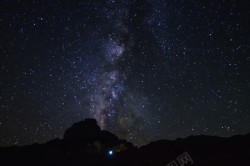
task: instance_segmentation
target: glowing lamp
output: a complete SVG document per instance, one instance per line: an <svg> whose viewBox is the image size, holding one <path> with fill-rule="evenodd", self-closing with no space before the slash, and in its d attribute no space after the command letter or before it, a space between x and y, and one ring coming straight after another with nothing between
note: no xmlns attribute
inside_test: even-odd
<svg viewBox="0 0 250 166"><path fill-rule="evenodd" d="M113 150L109 150L108 153L108 155L112 156L114 154Z"/></svg>

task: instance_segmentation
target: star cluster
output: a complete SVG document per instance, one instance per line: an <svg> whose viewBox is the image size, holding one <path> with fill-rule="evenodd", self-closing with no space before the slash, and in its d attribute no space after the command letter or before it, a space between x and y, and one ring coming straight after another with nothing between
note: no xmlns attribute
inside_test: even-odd
<svg viewBox="0 0 250 166"><path fill-rule="evenodd" d="M226 136L250 132L250 75L250 30L249 14L250 4L247 0L217 1L213 0L205 2L191 0L169 1L161 0L155 1L147 0L143 1L131 0L90 0L76 1L62 0L48 1L2 0L0 4L0 75L0 146L23 145L38 142L45 142L56 137L62 137L65 130L75 122L91 117L96 119L102 129L108 130L139 146L158 139L173 139L200 134Z"/></svg>

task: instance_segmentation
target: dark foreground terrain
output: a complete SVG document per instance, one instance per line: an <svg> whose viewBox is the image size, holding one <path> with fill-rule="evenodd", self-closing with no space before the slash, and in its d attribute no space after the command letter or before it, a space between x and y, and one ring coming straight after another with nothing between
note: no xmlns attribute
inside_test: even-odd
<svg viewBox="0 0 250 166"><path fill-rule="evenodd" d="M250 134L245 135L243 136L239 135L228 138L222 138L214 136L193 136L183 139L178 139L174 141L162 140L154 142L139 148L135 147L127 141L118 139L115 135L107 131L101 130L94 119L88 119L75 124L65 132L63 139L55 139L43 144L34 144L27 146L19 147L15 146L11 147L0 148L0 166L19 165L25 165L40 166L44 165L63 166L67 165L72 166L84 165L89 166L103 166L107 165L114 166L184 166L188 165L199 166L213 166L217 165L222 166L250 166Z"/></svg>

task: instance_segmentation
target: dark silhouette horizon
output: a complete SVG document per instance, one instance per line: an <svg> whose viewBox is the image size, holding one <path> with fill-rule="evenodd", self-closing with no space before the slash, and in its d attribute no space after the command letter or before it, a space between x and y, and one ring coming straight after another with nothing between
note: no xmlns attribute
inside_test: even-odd
<svg viewBox="0 0 250 166"><path fill-rule="evenodd" d="M174 140L159 140L140 147L136 147L131 143L120 139L112 133L100 129L95 119L84 119L86 120L75 123L65 131L65 133L62 139L57 138L42 144L37 143L25 146L20 146L0 147L0 164L11 165L23 164L27 165L73 165L78 166L83 165L87 165L140 166L159 166L175 164L180 165L178 164L191 165L197 166L222 165L235 166L238 164L242 166L249 166L250 162L250 153L248 149L250 146L250 134L243 135L238 135L226 138L215 136L207 136L203 135L199 136L192 136L182 139L181 138Z"/></svg>

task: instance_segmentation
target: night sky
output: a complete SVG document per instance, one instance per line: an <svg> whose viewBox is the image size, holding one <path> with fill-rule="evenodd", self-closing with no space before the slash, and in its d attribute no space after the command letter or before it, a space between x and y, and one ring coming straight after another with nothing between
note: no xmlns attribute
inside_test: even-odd
<svg viewBox="0 0 250 166"><path fill-rule="evenodd" d="M244 134L250 132L250 2L246 0L212 0L208 1L184 0L154 0L137 1L133 0L85 0L79 1L73 0L1 0L0 7L0 146L19 145L24 145L36 142L42 143L57 137L61 138L65 130L74 123L87 118L95 118L103 129L113 132L120 137L132 142L136 145L141 145L160 139L173 139L202 134L207 135L230 136L237 134Z"/></svg>

